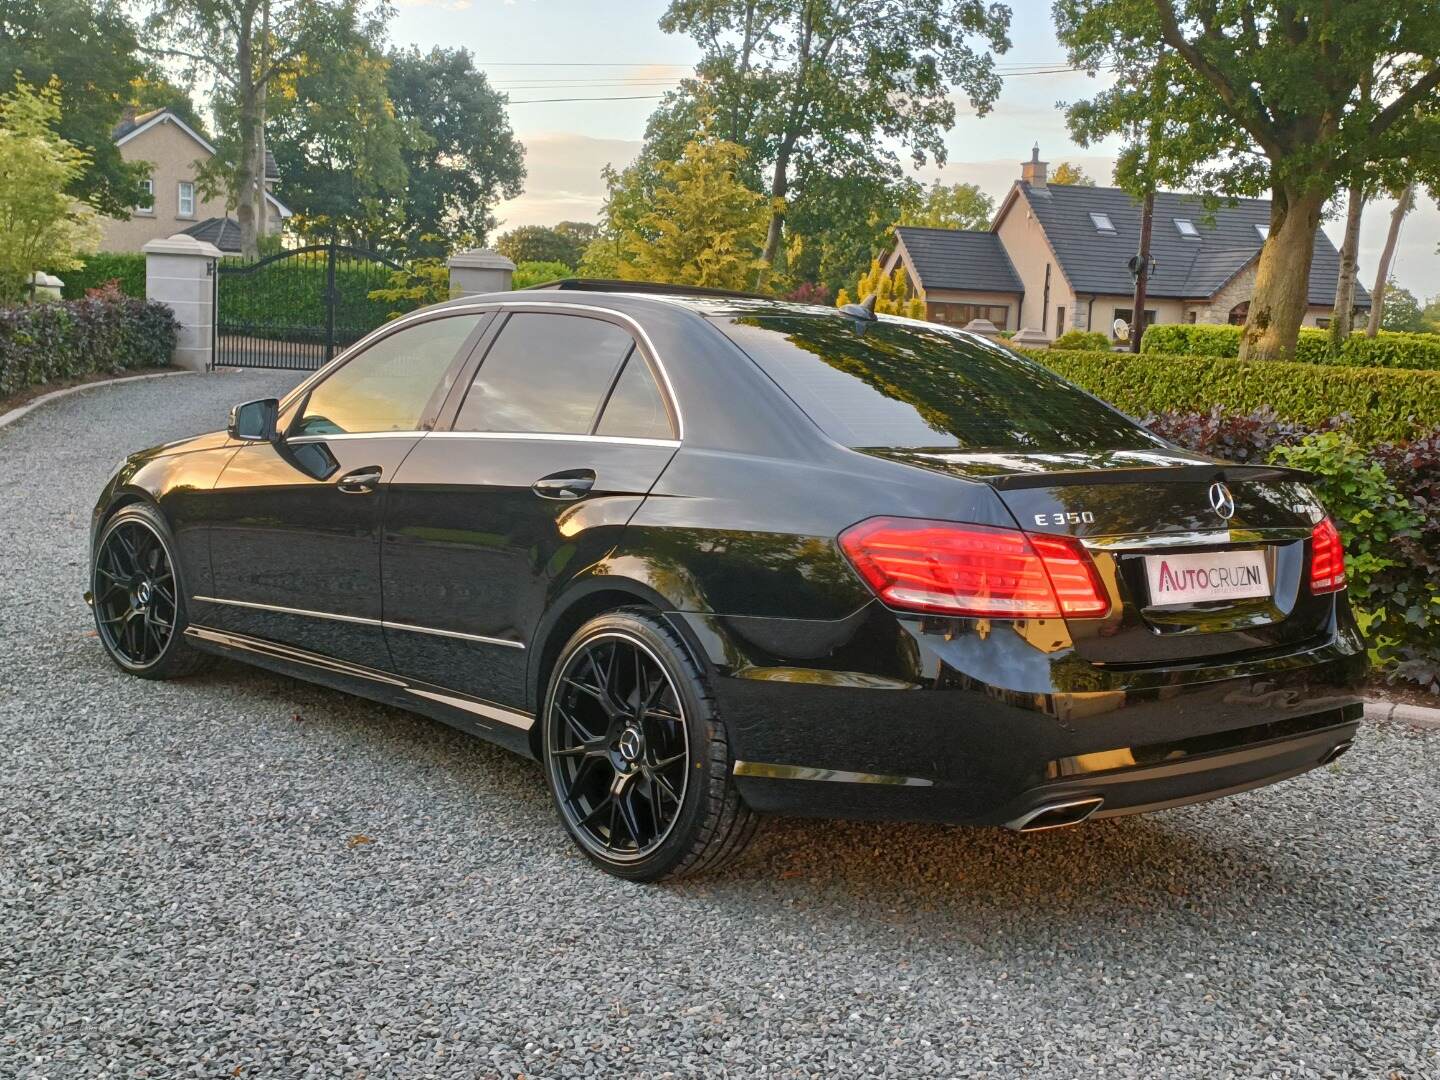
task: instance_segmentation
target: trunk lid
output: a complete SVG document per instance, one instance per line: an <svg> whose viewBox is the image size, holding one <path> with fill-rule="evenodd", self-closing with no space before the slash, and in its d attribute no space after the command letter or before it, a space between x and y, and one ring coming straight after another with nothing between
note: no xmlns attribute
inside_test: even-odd
<svg viewBox="0 0 1440 1080"><path fill-rule="evenodd" d="M1069 621L1077 653L1091 662L1116 667L1171 665L1269 651L1288 652L1328 634L1334 598L1311 595L1308 586L1310 534L1325 513L1306 485L1306 476L1294 470L1220 462L1178 449L1083 452L970 452L950 450L866 449L868 454L991 486L1025 532L1079 537L1089 550L1112 598L1112 611L1105 619Z"/></svg>

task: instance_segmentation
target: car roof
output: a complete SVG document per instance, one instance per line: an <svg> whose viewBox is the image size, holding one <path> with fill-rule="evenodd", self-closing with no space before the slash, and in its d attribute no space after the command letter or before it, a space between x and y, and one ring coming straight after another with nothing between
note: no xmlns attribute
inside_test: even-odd
<svg viewBox="0 0 1440 1080"><path fill-rule="evenodd" d="M503 292L469 295L441 303L438 307L485 303L567 305L615 310L633 314L638 310L687 309L705 317L776 315L800 315L842 317L836 308L739 293L635 282L584 282L585 288L571 287L569 280L550 285Z"/></svg>

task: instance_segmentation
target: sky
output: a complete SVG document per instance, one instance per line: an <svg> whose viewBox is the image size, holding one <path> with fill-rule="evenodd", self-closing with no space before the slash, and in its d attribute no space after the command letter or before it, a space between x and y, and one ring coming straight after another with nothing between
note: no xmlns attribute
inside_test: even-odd
<svg viewBox="0 0 1440 1080"><path fill-rule="evenodd" d="M638 152L647 118L661 95L689 71L700 52L689 38L661 33L657 24L666 0L399 0L390 35L401 45L467 47L495 86L509 95L511 124L526 149L527 180L525 194L498 207L501 229L530 224L550 225L562 220L597 220L605 190L599 172L606 163L623 166ZM947 137L947 164L912 170L919 179L975 183L998 201L1019 174L1019 164L1038 142L1044 161L1077 163L1101 183L1108 182L1118 141L1082 148L1071 142L1059 103L1085 99L1104 83L1073 72L1007 78L998 104L986 117L978 117L961 96L956 124ZM1440 294L1440 206L1423 192L1404 224L1392 270L1399 283L1423 299ZM1011 47L1002 65L1063 63L1065 53L1053 34L1048 0L1012 0ZM1368 289L1372 284L1394 201L1368 203L1362 227L1359 276ZM1324 225L1338 248L1343 231L1343 218Z"/></svg>

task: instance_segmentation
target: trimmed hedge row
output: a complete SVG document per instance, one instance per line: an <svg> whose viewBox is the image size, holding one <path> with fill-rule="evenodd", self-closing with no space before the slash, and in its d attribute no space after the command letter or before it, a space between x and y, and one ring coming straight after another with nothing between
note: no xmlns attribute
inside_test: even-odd
<svg viewBox="0 0 1440 1080"><path fill-rule="evenodd" d="M1355 333L1344 342L1338 354L1331 353L1329 331L1307 328L1301 329L1294 361L1302 363L1363 367L1381 367L1440 370L1440 335L1381 331L1374 339ZM1141 344L1142 353L1238 358L1243 327L1229 325L1167 324L1149 327L1145 332Z"/></svg>
<svg viewBox="0 0 1440 1080"><path fill-rule="evenodd" d="M67 300L85 298L87 289L100 288L108 281L116 280L121 294L143 300L146 295L145 255L141 253L101 253L88 256L82 268L68 270L58 275L64 283L62 295Z"/></svg>
<svg viewBox="0 0 1440 1080"><path fill-rule="evenodd" d="M1440 426L1440 373L1379 368L1336 368L1300 363L1144 353L1138 355L1102 352L1023 350L1032 358L1127 413L1138 416L1166 412L1207 412L1217 406L1229 411L1247 413L1268 405L1283 419L1317 428L1340 413L1348 416L1347 431L1361 444L1408 440Z"/></svg>
<svg viewBox="0 0 1440 1080"><path fill-rule="evenodd" d="M280 261L247 274L222 274L219 283L219 321L234 326L245 326L253 336L282 338L294 336L301 328L312 328L312 333L322 335L326 320L325 291L327 270L324 253L314 253ZM379 263L357 265L342 263L336 267L335 281L337 300L334 316L336 328L349 341L384 324L394 313L407 311L419 306L418 302L375 300L369 293L390 287L392 270ZM237 260L224 260L221 265L244 265Z"/></svg>
<svg viewBox="0 0 1440 1080"><path fill-rule="evenodd" d="M28 387L98 373L118 373L133 369L169 366L179 328L168 306L114 295L101 297L0 308L0 398L8 397Z"/></svg>

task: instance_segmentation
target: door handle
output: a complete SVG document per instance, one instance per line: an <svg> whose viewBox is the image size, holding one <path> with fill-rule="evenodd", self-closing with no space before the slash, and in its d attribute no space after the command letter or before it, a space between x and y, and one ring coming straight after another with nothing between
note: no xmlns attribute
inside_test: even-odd
<svg viewBox="0 0 1440 1080"><path fill-rule="evenodd" d="M534 482L532 489L539 497L562 501L573 501L579 499L591 491L596 481L595 471L588 469L579 469L551 474Z"/></svg>
<svg viewBox="0 0 1440 1080"><path fill-rule="evenodd" d="M349 494L368 494L373 492L380 481L382 476L382 469L377 466L368 466L351 471L340 478L336 485L339 491Z"/></svg>

